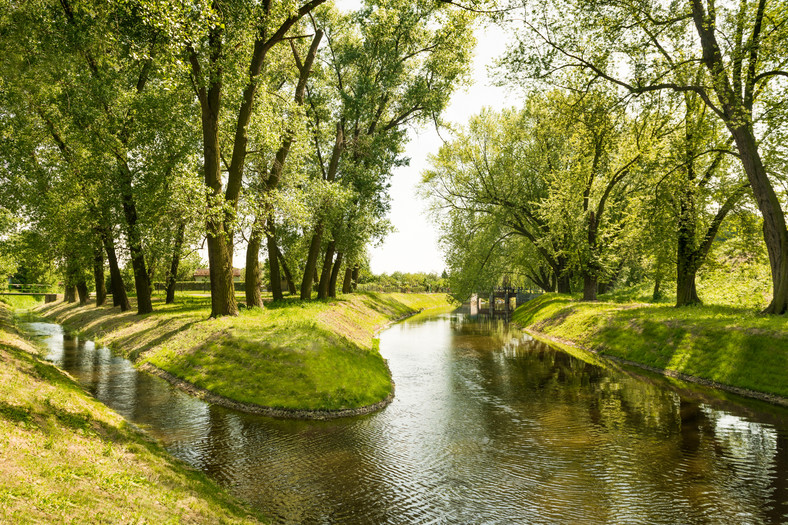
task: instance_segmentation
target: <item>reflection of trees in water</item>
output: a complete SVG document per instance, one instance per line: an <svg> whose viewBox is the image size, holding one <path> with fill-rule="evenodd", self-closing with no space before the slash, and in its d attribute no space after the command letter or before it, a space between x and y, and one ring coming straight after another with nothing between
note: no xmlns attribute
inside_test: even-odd
<svg viewBox="0 0 788 525"><path fill-rule="evenodd" d="M661 379L643 380L634 374L592 365L542 343L523 339L519 333L510 331L503 321L488 318L479 320L458 317L452 319L453 338L461 348L475 344L472 374L477 374L488 401L464 408L475 412L483 434L494 437L510 436L505 427L515 425L508 413L500 409L501 403L517 409L517 418L526 413L534 422L522 438L533 441L542 461L529 467L545 479L543 486L529 488L540 501L561 501L564 490L588 504L590 519L617 520L630 516L641 520L726 521L786 522L788 430L784 424L777 427L749 419L744 408L739 415L727 410L710 407L708 400ZM579 485L598 488L587 492L579 491Z"/></svg>
<svg viewBox="0 0 788 525"><path fill-rule="evenodd" d="M514 338L518 338L522 335L519 331L511 329L509 325L504 319L481 315L472 317L461 315L453 315L450 323L453 339L453 345L460 348L469 347L480 350L497 350Z"/></svg>

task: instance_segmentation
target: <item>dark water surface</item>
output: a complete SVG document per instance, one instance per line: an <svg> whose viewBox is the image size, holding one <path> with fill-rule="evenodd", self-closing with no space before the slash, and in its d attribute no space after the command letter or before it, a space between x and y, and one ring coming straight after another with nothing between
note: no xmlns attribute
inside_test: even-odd
<svg viewBox="0 0 788 525"><path fill-rule="evenodd" d="M244 414L205 403L172 388L162 380L136 371L129 362L87 341L64 335L59 325L31 322L30 327L44 336L51 350L49 358L80 380L96 397L132 421L145 427L175 455L214 477L238 496L284 523L788 523L788 410L614 367L600 368L509 330L503 323L449 315L398 324L381 334L381 353L387 358L398 388L394 403L376 415L325 422L294 422Z"/></svg>

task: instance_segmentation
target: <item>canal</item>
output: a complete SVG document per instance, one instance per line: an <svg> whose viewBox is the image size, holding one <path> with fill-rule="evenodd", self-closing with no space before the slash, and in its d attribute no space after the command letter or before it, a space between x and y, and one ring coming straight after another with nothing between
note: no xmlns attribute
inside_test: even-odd
<svg viewBox="0 0 788 525"><path fill-rule="evenodd" d="M381 334L380 350L388 362L397 385L395 401L383 411L368 416L321 422L279 420L241 413L211 405L180 392L158 378L137 372L130 362L89 341L69 336L56 324L30 323L29 328L43 338L50 349L48 358L76 377L94 396L159 439L171 453L215 478L233 493L282 523L788 523L788 409L753 401L607 364L598 366L536 341L498 321L449 314L399 323Z"/></svg>

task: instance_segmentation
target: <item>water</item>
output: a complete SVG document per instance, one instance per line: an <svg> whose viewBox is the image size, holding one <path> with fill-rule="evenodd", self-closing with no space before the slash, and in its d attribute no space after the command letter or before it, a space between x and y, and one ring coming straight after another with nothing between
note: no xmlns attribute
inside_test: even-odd
<svg viewBox="0 0 788 525"><path fill-rule="evenodd" d="M788 523L788 410L621 369L602 369L511 331L499 321L476 322L462 316L446 316L398 324L381 335L381 353L387 358L398 388L394 402L383 411L369 416L324 422L287 421L245 414L207 404L174 389L160 379L136 371L130 363L91 343L65 335L57 324L31 323L30 327L45 337L51 350L49 358L78 378L96 397L157 437L171 453L209 474L234 493L282 523Z"/></svg>

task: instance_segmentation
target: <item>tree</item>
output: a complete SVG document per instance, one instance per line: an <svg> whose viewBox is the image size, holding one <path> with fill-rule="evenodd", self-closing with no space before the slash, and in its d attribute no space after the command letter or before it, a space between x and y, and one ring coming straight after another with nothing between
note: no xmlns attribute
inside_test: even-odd
<svg viewBox="0 0 788 525"><path fill-rule="evenodd" d="M378 220L387 210L386 181L392 168L403 161L399 158L407 124L437 118L445 107L454 88L467 75L472 39L468 37L473 17L469 13L429 1L408 2L370 1L362 9L348 17L336 17L332 25L326 27L325 81L308 92L315 144L316 177L326 185L341 185L351 195L347 211L335 206L316 213L300 290L302 300L311 298L324 236L328 236L318 288L318 297L329 297L332 280L336 286L343 255L338 266L334 257L343 232L378 231L382 225L362 227L353 224L364 219ZM364 237L344 234L345 250L349 239Z"/></svg>
<svg viewBox="0 0 788 525"><path fill-rule="evenodd" d="M140 19L137 5L124 4L96 5L79 1L65 0L59 3L33 2L8 6L5 29L16 38L4 39L4 59L14 79L10 83L20 100L15 110L27 113L48 136L46 141L58 149L68 167L69 177L76 190L84 193L88 212L95 222L95 229L106 249L113 281L113 297L123 308L129 306L122 289L115 251L114 223L121 226L134 270L138 313L152 311L149 269L146 264L144 226L148 218L140 206L142 186L150 190L152 180L161 185L167 170L157 171L160 159L146 155L152 143L167 142L166 132L177 127L164 128L182 105L183 96L174 89L150 89L151 84L161 87L160 65L155 59L162 49L163 35ZM122 212L116 222L116 208Z"/></svg>
<svg viewBox="0 0 788 525"><path fill-rule="evenodd" d="M516 263L516 272L549 292L558 284L559 291L567 291L572 273L583 277L585 300L595 300L599 282L612 279L622 266L627 248L638 235L639 214L635 211L644 188L642 175L654 155L653 147L662 121L645 108L629 108L611 96L601 92L575 93L555 90L542 94L531 94L523 111L504 111L498 114L487 111L471 120L468 130L443 147L424 177L423 192L432 196L452 274L452 288L458 292L470 289L457 274L474 273L478 284L496 282Z"/></svg>
<svg viewBox="0 0 788 525"><path fill-rule="evenodd" d="M548 291L569 292L570 284L568 262L564 248L565 238L552 231L538 210L548 198L551 174L560 164L568 144L550 110L552 106L550 95L540 96L536 95L528 99L523 110L505 110L498 114L487 110L470 120L466 131L460 132L455 140L444 145L431 161L433 167L424 173L421 192L432 200L432 209L443 233L441 238L451 275L453 290L457 293L487 284L491 277L485 277L484 272L496 273L485 267L495 256L514 259L514 254L501 250L504 242L512 246L521 246L507 241L510 237L520 237L532 246L531 256L524 259L528 264L520 270L530 275L533 282ZM477 276L464 286L460 284L458 275L470 273Z"/></svg>
<svg viewBox="0 0 788 525"><path fill-rule="evenodd" d="M772 274L773 298L765 313L781 314L788 310L788 234L784 212L773 182L773 167L765 165L760 146L759 133L769 127L760 124L785 111L785 83L779 80L788 76L783 50L788 36L787 11L780 3L761 0L718 5L712 0L688 0L668 5L657 1L635 2L547 0L524 3L526 34L520 38L520 48L506 60L513 77L545 78L572 67L582 69L631 93L640 94L664 90L696 94L726 127L737 149L741 163L764 221L764 239L768 250ZM707 75L694 75L695 66L700 63L706 68Z"/></svg>
<svg viewBox="0 0 788 525"><path fill-rule="evenodd" d="M203 167L205 184L209 189L208 198L207 239L211 284L212 316L237 315L238 310L235 298L232 271L235 218L246 165L248 134L260 82L261 73L269 51L288 37L288 33L301 19L326 0L314 0L297 5L277 3L265 0L259 5L230 4L225 6L213 1L204 16L208 26L204 34L188 41L186 50L197 97L200 103L203 146ZM231 152L225 186L222 174L223 145L221 140L221 129L232 128L230 141L224 145ZM223 99L226 95L238 108L230 122L226 120ZM242 79L235 76L233 68L246 71Z"/></svg>
<svg viewBox="0 0 788 525"><path fill-rule="evenodd" d="M273 201L273 193L278 187L283 176L286 162L296 137L295 129L291 126L282 133L279 147L274 156L269 170L261 171L259 184L261 192L259 209L256 213L247 249L246 268L246 292L247 306L262 306L262 298L260 294L260 275L258 259L263 235L265 235L268 257L271 292L275 301L283 299L281 285L279 255L280 251L276 241L276 231ZM295 64L298 74L293 96L294 110L298 116L303 103L306 86L318 48L323 36L323 30L316 29L310 45L302 62L295 44L291 43Z"/></svg>
<svg viewBox="0 0 788 525"><path fill-rule="evenodd" d="M566 240L563 253L583 278L583 300L596 300L600 280L611 280L622 260L626 244L639 230L638 198L643 192L643 175L656 153L654 146L663 120L645 107L631 108L605 92L591 91L583 94L554 98L552 113L562 126L565 148L561 161L553 170L548 197L539 211L550 230Z"/></svg>

